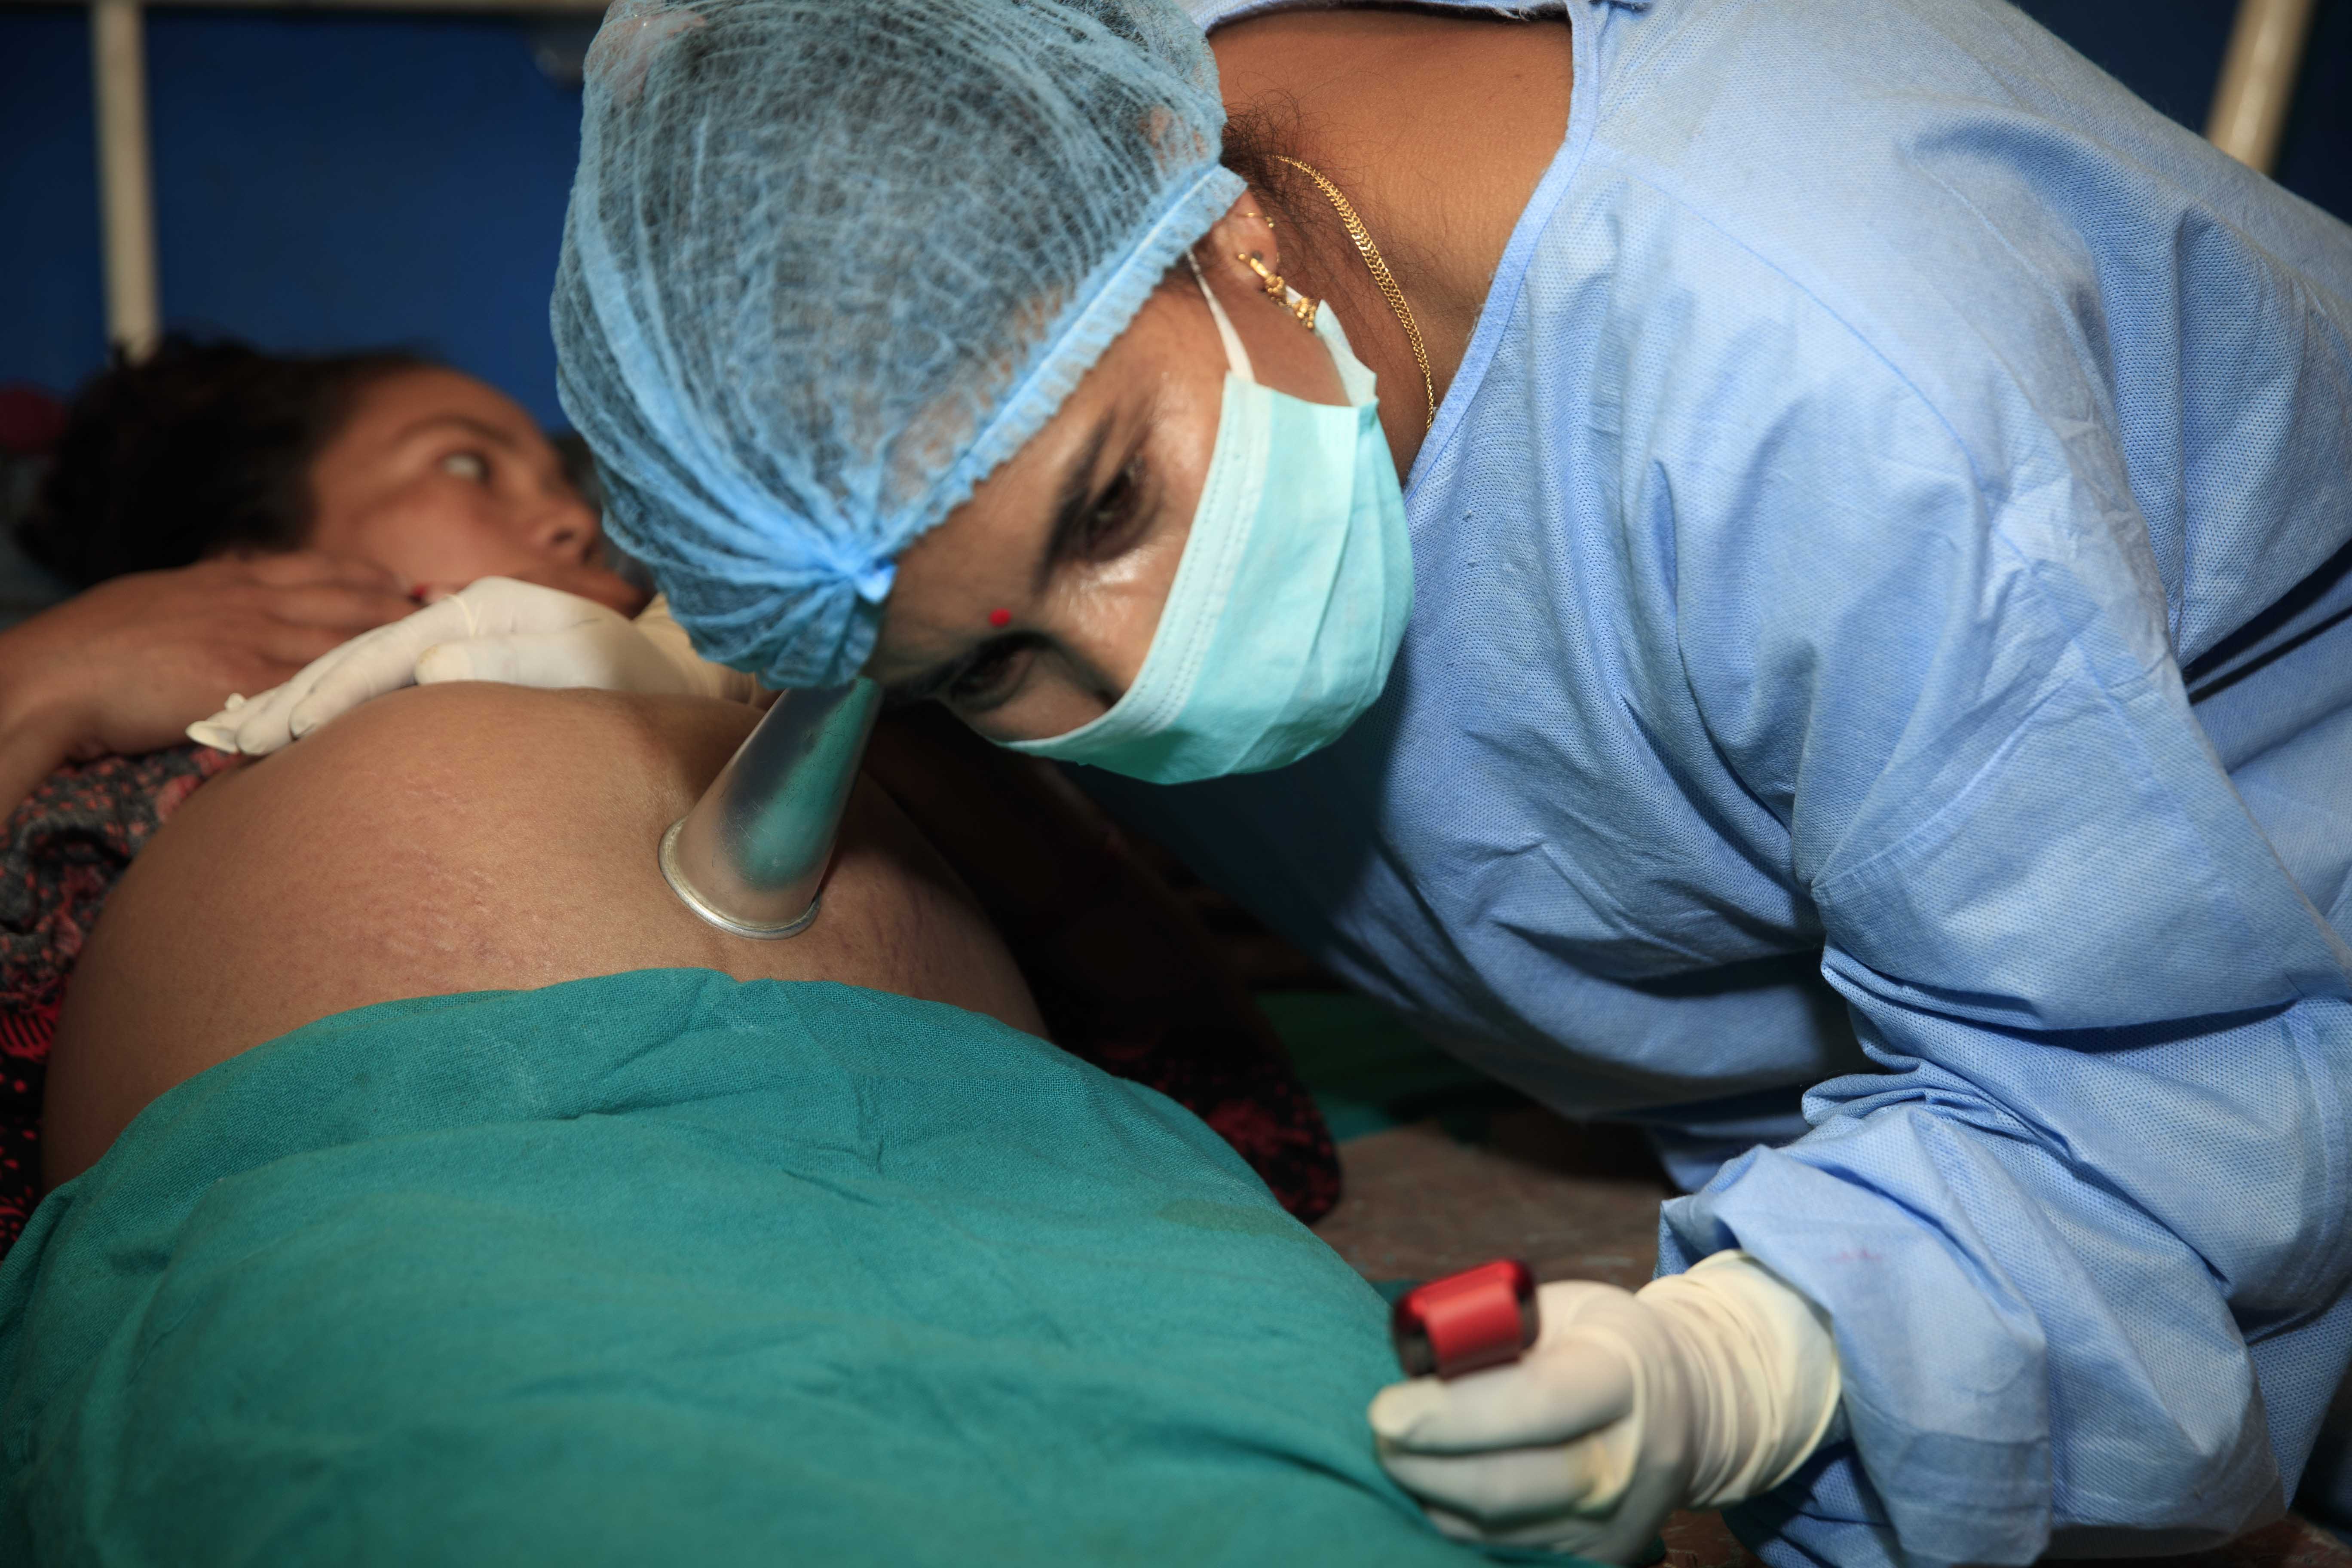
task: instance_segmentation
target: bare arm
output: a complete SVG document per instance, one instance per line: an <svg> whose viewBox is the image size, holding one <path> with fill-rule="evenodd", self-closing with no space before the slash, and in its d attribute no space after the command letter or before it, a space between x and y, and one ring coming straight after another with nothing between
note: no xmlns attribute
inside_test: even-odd
<svg viewBox="0 0 2352 1568"><path fill-rule="evenodd" d="M60 714L46 707L35 693L16 691L0 684L0 826L47 775L68 760L72 749L70 726ZM13 651L6 634L0 634L0 671L10 670Z"/></svg>
<svg viewBox="0 0 2352 1568"><path fill-rule="evenodd" d="M216 710L230 693L265 690L353 635L403 616L415 607L388 574L370 564L309 553L209 561L183 569L130 575L103 584L0 634L0 821L51 772L66 761L150 751L178 742L186 725Z"/></svg>

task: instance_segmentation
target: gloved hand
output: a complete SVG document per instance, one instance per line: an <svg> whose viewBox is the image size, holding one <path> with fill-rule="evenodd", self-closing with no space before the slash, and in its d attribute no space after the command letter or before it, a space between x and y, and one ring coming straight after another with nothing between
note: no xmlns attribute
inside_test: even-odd
<svg viewBox="0 0 2352 1568"><path fill-rule="evenodd" d="M1385 1387L1369 1408L1382 1464L1448 1534L1488 1543L1547 1547L1616 1563L1634 1561L1674 1510L1718 1508L1769 1490L1793 1472L1827 1434L1839 1406L1840 1375L1826 1317L1745 1252L1714 1254L1685 1275L1657 1279L1635 1294L1601 1283L1556 1282L1539 1287L1540 1338L1521 1362L1446 1382L1426 1377Z"/></svg>
<svg viewBox="0 0 2352 1568"><path fill-rule="evenodd" d="M697 658L659 600L635 623L604 605L562 591L492 576L392 624L349 641L303 668L292 679L250 700L233 696L222 711L188 728L188 736L200 743L259 756L279 749L328 721L378 696L408 685L477 679L544 688L578 688L748 699L755 686L749 678Z"/></svg>

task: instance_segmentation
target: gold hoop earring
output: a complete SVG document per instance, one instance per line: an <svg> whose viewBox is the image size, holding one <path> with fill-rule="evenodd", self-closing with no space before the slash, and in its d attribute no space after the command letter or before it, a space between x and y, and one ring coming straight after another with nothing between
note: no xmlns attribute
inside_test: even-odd
<svg viewBox="0 0 2352 1568"><path fill-rule="evenodd" d="M1238 253L1238 258L1262 279L1267 298L1288 310L1302 327L1312 331L1319 309L1320 301L1308 299L1303 295L1294 301L1286 298L1288 285L1280 275L1272 271L1258 256L1247 253Z"/></svg>

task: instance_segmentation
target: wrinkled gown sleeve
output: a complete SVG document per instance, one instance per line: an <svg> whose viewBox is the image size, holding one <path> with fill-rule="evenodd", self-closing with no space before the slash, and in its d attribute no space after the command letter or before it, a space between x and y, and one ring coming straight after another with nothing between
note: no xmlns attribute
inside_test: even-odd
<svg viewBox="0 0 2352 1568"><path fill-rule="evenodd" d="M1735 1160L1702 1192L1667 1205L1662 1267L1743 1246L1832 1313L1842 1362L1849 1436L1737 1523L1776 1561L2026 1563L2040 1554L2189 1546L2263 1521L2301 1462L2352 1339L2347 1108L2352 1098L2352 1012L2346 946L2265 838L2194 715L2168 636L2174 613L2112 437L2094 409L2068 418L1988 356L1936 400L1832 312L1759 268L1681 296L1662 285L1617 349L1624 437L1614 485L1633 553L1655 563L1646 657L1679 668L1706 736L1672 762L1694 778L1726 768L1786 832L1748 851L1783 862L1819 912L1828 977L1880 1071L1817 1085L1802 1140Z"/></svg>

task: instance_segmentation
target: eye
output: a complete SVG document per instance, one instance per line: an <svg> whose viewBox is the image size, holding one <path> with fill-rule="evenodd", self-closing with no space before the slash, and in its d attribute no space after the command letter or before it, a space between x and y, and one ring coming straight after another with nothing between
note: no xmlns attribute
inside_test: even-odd
<svg viewBox="0 0 2352 1568"><path fill-rule="evenodd" d="M1033 637L1015 637L993 639L979 647L948 685L943 695L951 705L966 712L983 711L1003 702L1020 684L1037 642Z"/></svg>
<svg viewBox="0 0 2352 1568"><path fill-rule="evenodd" d="M1126 546L1140 510L1139 500L1141 487L1134 462L1123 467L1085 516L1076 542L1077 553L1088 560L1106 560L1119 553Z"/></svg>
<svg viewBox="0 0 2352 1568"><path fill-rule="evenodd" d="M438 466L443 472L479 484L488 482L489 475L488 461L480 454L470 450L448 454L440 459Z"/></svg>

